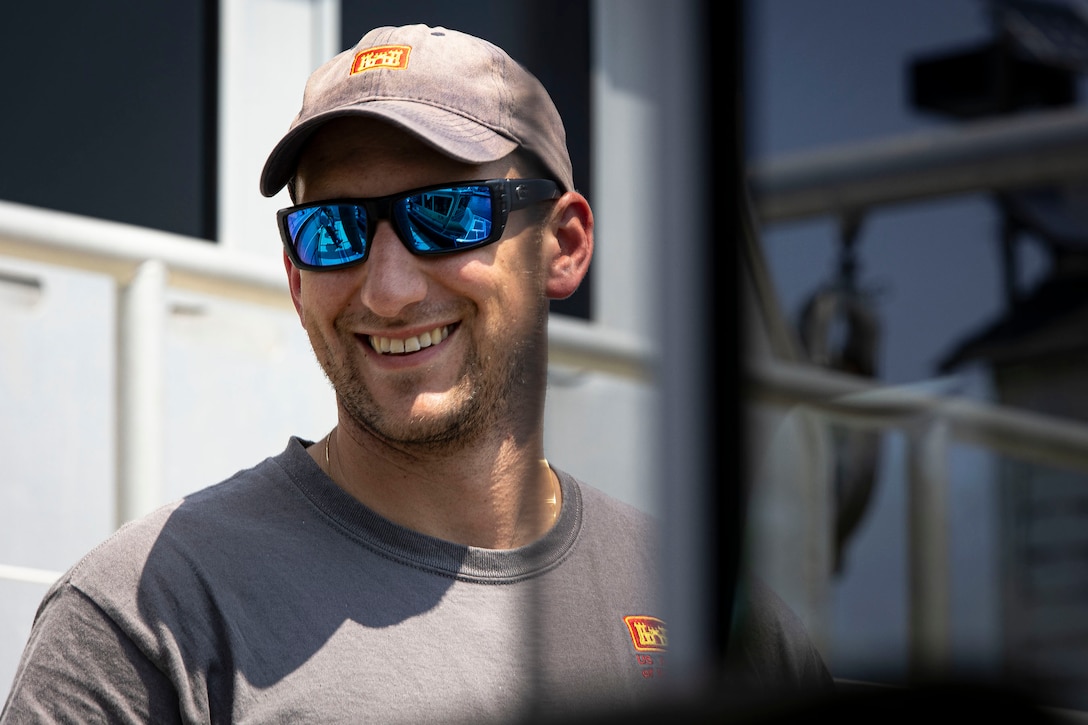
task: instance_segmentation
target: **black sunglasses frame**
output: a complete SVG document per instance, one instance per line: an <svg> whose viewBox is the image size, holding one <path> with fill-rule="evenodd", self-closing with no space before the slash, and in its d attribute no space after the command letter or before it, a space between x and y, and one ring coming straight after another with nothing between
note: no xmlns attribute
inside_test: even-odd
<svg viewBox="0 0 1088 725"><path fill-rule="evenodd" d="M475 249L498 241L504 233L509 213L539 202L557 199L562 195L558 183L549 179L492 179L449 182L413 189L382 197L321 200L281 209L277 213L277 222L281 238L289 258L297 268L312 271L334 271L360 264L367 259L378 223L382 220L388 220L402 244L413 254L420 256L442 255ZM401 229L392 211L394 203L430 191L484 185L491 191L492 227L490 235L485 239L450 249L420 250L413 245L407 231ZM363 253L359 258L344 263L328 265L315 265L302 261L288 227L288 216L296 212L326 206L349 206L362 207L366 214L367 232L363 244Z"/></svg>

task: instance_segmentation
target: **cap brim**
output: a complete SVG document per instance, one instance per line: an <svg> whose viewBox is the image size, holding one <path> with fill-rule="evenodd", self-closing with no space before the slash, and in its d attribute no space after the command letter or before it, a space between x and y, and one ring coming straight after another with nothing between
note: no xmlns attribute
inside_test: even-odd
<svg viewBox="0 0 1088 725"><path fill-rule="evenodd" d="M280 141L269 155L261 174L260 191L265 197L272 197L282 189L294 174L300 153L308 140L321 126L333 119L344 117L368 117L382 119L410 133L448 157L470 164L479 164L498 160L512 153L519 146L517 142L471 119L435 106L410 101L392 100L377 100L335 109L314 117L292 128Z"/></svg>

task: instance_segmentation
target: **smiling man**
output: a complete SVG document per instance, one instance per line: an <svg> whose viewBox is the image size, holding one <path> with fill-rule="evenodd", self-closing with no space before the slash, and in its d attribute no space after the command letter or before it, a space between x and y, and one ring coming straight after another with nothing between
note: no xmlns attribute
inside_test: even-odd
<svg viewBox="0 0 1088 725"><path fill-rule="evenodd" d="M630 711L660 692L668 640L656 599L655 522L548 463L543 446L549 300L572 295L586 274L593 250L593 217L588 202L574 187L562 122L542 85L503 51L485 41L447 29L416 26L377 29L311 75L299 114L270 155L260 181L267 197L289 186L293 204L276 215L292 300L337 399L338 424L317 442L293 438L283 452L124 528L71 569L45 596L3 716L4 722L45 721L228 722L500 722L605 709ZM826 669L793 618L772 599L759 596L753 637L739 657L745 675L792 689L826 682Z"/></svg>
<svg viewBox="0 0 1088 725"><path fill-rule="evenodd" d="M548 298L570 296L584 276L592 252L592 216L584 197L547 179L532 180L532 159L519 160L516 152L486 163L467 163L450 158L385 121L367 117L344 117L323 123L301 150L293 187L299 206L280 215L284 223L287 272L295 305L318 358L336 391L340 424L310 453L332 480L380 515L417 532L471 546L510 550L532 542L550 528L562 501L558 479L544 461L541 425L545 395ZM322 257L324 238L314 241L306 222L323 212L359 228L349 256ZM385 198L381 205L358 201ZM504 211L503 205L526 206Z"/></svg>

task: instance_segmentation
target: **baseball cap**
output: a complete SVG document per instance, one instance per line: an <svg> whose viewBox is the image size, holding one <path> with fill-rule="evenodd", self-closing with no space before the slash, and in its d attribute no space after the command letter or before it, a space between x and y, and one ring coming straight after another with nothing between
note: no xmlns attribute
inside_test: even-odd
<svg viewBox="0 0 1088 725"><path fill-rule="evenodd" d="M279 192L294 175L300 153L310 136L327 121L344 116L364 116L383 119L412 134L454 160L476 164L498 160L520 147L535 155L565 191L575 188L563 123L549 95L537 78L500 48L487 41L455 30L418 24L399 27L382 27L371 30L352 48L342 52L312 73L304 91L302 108L267 159L260 178L260 192L269 198Z"/></svg>

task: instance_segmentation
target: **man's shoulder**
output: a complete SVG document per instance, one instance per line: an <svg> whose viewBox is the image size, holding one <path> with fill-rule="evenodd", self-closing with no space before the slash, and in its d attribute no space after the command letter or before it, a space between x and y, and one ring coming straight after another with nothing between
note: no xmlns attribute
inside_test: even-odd
<svg viewBox="0 0 1088 725"><path fill-rule="evenodd" d="M612 521L623 524L629 523L641 525L653 523L656 519L651 513L601 489L568 474L561 474L569 479L576 487L584 508L589 513L601 517L608 521Z"/></svg>
<svg viewBox="0 0 1088 725"><path fill-rule="evenodd" d="M128 590L148 575L148 564L167 568L179 558L200 558L225 549L230 539L249 529L257 528L261 517L268 516L270 510L281 508L290 492L283 484L287 477L281 464L286 452L265 460L250 468L239 471L222 481L162 506L137 519L124 524L75 563L60 581L94 597Z"/></svg>
<svg viewBox="0 0 1088 725"><path fill-rule="evenodd" d="M731 632L727 674L733 681L732 689L741 694L780 693L784 692L820 694L833 688L833 681L823 659L799 616L760 578L746 577L738 588L734 606L734 625Z"/></svg>
<svg viewBox="0 0 1088 725"><path fill-rule="evenodd" d="M659 540L658 520L652 513L575 478L570 477L579 498L579 506L582 516L582 534L614 545L623 542L643 548L655 548Z"/></svg>
<svg viewBox="0 0 1088 725"><path fill-rule="evenodd" d="M597 583L616 592L630 591L639 597L646 593L656 600L656 588L654 584L660 573L660 530L656 518L649 512L575 479L576 493L579 499L575 507L581 518L576 527L577 534L576 543L572 548L574 568L600 578Z"/></svg>

